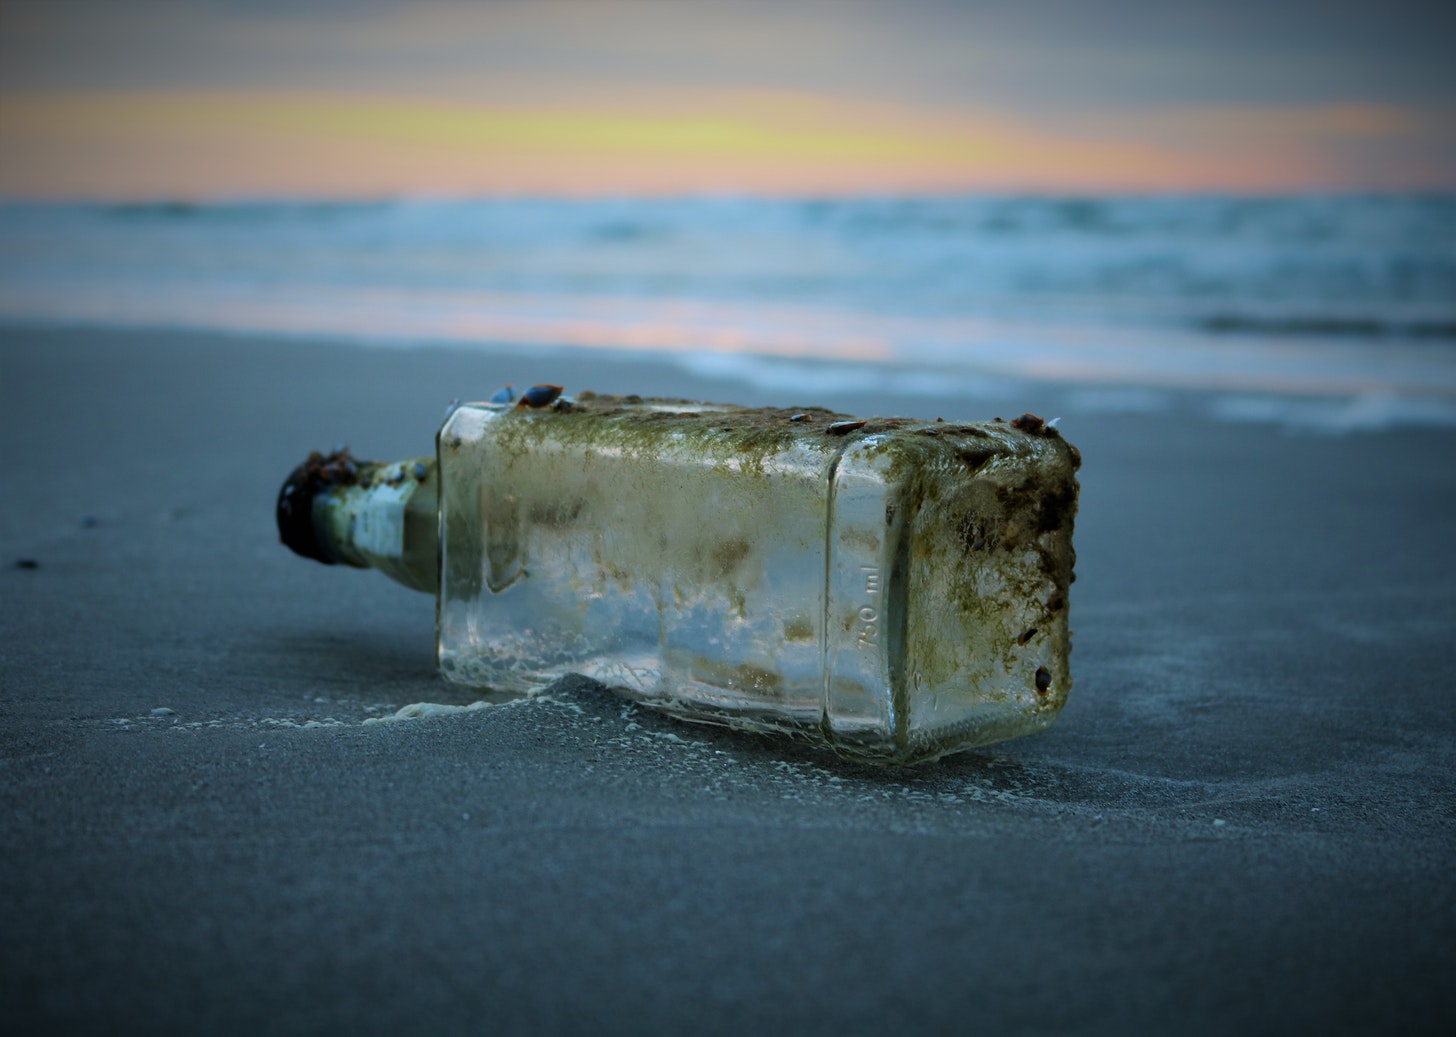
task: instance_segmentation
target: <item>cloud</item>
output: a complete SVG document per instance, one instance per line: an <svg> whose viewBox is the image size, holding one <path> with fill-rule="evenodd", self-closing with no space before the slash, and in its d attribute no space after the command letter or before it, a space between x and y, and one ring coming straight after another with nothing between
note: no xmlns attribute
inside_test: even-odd
<svg viewBox="0 0 1456 1037"><path fill-rule="evenodd" d="M605 97L588 106L452 105L422 98L286 92L145 91L13 96L0 100L0 149L15 158L0 168L0 192L26 196L408 195L413 194L748 192L828 194L984 190L1020 191L1275 190L1295 188L1321 173L1319 149L1284 131L1300 114L1220 111L1161 116L1179 139L1160 140L1156 129L1082 125L1073 133L1010 122L992 112L944 113L773 92L720 93L654 105ZM1314 113L1331 131L1401 131L1401 119L1358 109Z"/></svg>
<svg viewBox="0 0 1456 1037"><path fill-rule="evenodd" d="M0 17L0 147L16 158L0 167L0 190L23 194L564 191L1248 190L1456 187L1456 86L1450 73L1451 18L1422 0L1391 0L1377 9L1344 0L1184 5L1125 0L1099 6L1073 2L804 0L674 3L633 0L497 0L493 2L76 2L7 0Z"/></svg>

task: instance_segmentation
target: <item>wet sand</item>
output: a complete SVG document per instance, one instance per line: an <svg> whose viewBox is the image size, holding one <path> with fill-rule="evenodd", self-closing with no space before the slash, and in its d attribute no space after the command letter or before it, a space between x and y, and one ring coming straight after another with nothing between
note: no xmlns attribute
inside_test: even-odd
<svg viewBox="0 0 1456 1037"><path fill-rule="evenodd" d="M0 333L0 768L0 1021L8 1032L971 1032L1446 1032L1455 1023L1456 671L1448 660L1456 621L1456 430L1326 437L1170 415L1068 415L1062 428L1085 456L1073 607L1075 690L1049 733L903 771L854 766L796 744L663 720L583 681L563 681L543 700L407 722L363 724L413 701L468 702L432 672L432 601L375 575L307 564L277 545L271 507L280 481L307 450L346 441L360 454L399 458L425 452L447 401L541 380L587 389L974 418L1055 405L1055 396L975 402L827 394L798 383L778 392L691 377L653 358L368 349L195 335L11 330Z"/></svg>

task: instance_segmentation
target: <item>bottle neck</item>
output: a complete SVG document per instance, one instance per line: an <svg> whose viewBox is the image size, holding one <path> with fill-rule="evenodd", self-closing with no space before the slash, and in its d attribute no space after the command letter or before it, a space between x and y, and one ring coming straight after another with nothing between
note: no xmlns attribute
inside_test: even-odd
<svg viewBox="0 0 1456 1037"><path fill-rule="evenodd" d="M315 452L292 472L280 491L276 512L281 541L296 553L323 563L375 569L415 590L434 594L438 588L438 470L435 458L420 458L390 463L356 460L343 448L328 455Z"/></svg>

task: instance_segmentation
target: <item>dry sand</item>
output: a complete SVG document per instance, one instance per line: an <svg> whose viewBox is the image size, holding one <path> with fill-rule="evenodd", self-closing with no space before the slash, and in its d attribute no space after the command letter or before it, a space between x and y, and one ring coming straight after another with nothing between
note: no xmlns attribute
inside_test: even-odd
<svg viewBox="0 0 1456 1037"><path fill-rule="evenodd" d="M504 381L971 418L1048 404L829 396L798 384L778 394L689 378L654 360L365 349L190 335L9 331L0 336L0 768L0 1025L8 1032L728 1032L1449 1032L1455 1020L1456 699L1450 652L1456 624L1456 432L1389 432L1332 439L1174 416L1070 416L1062 428L1084 453L1072 701L1052 732L908 771L855 767L797 745L660 719L582 681L563 682L544 700L408 722L362 724L413 701L468 702L432 673L432 603L375 575L308 564L277 546L271 512L278 483L305 451L342 442L382 458L423 452L450 397L483 395Z"/></svg>

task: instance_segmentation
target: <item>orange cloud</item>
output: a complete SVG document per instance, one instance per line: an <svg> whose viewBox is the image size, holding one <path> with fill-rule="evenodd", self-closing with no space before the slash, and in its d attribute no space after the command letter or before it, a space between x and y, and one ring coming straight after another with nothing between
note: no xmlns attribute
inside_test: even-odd
<svg viewBox="0 0 1456 1037"><path fill-rule="evenodd" d="M414 98L315 93L131 91L0 96L0 194L34 197L206 197L267 194L337 196L417 194L824 193L996 190L1290 190L1318 180L1320 155L1306 143L1323 135L1381 137L1415 132L1398 111L1346 105L1317 114L1266 113L1227 109L1164 116L1137 126L1089 123L1070 132L1014 125L982 112L941 113L792 94L741 93L643 102L639 99L542 106L466 105Z"/></svg>

